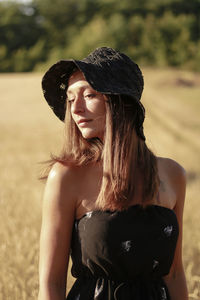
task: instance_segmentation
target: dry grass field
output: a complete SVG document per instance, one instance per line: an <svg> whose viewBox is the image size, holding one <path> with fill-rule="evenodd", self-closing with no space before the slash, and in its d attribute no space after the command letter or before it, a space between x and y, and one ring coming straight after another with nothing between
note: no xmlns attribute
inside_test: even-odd
<svg viewBox="0 0 200 300"><path fill-rule="evenodd" d="M16 300L37 299L38 287L38 260L39 238L41 219L41 206L44 184L37 180L41 167L38 163L49 158L49 152L58 152L63 133L62 124L53 114L43 99L40 86L41 74L0 74L0 211L0 300ZM190 296L190 300L200 299L200 202L199 194L200 190L200 75L193 73L168 69L146 69L144 70L145 80L145 89L143 100L146 107L145 133L147 137L147 142L153 151L159 156L165 156L177 160L187 170L188 182L184 218L184 230L183 251L184 263ZM69 286L73 283L69 274Z"/></svg>

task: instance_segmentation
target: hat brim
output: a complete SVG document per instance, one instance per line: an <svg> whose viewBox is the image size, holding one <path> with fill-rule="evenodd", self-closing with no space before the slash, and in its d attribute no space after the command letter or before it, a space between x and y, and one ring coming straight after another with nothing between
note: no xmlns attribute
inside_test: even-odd
<svg viewBox="0 0 200 300"><path fill-rule="evenodd" d="M145 108L139 100L137 95L133 89L129 89L126 85L123 84L123 75L119 78L117 74L112 74L109 68L106 73L100 66L87 62L79 60L69 59L71 60L62 60L53 65L44 75L42 81L42 87L45 98L49 105L52 109L58 118L63 121L65 117L66 107L66 93L68 86L68 81L75 68L77 68L83 73L85 78L92 88L97 91L103 94L125 95L133 98L136 102L140 111L140 121L142 125L145 117ZM117 77L116 83L113 79Z"/></svg>

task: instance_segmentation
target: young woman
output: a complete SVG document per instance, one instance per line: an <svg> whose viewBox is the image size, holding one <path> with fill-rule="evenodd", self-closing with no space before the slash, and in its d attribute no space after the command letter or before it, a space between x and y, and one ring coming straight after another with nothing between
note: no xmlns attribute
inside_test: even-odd
<svg viewBox="0 0 200 300"><path fill-rule="evenodd" d="M65 122L66 137L61 155L53 158L44 193L43 216L40 247L40 281L39 300L64 300L66 296L66 278L70 253L72 258L72 275L77 278L72 288L67 296L67 300L188 300L185 277L182 262L182 221L186 182L184 169L176 162L168 158L156 157L147 147L143 130L145 111L140 99L143 89L143 76L138 66L126 55L110 48L103 47L97 49L82 60L68 60L58 62L47 71L42 81L44 96L56 115Z"/></svg>

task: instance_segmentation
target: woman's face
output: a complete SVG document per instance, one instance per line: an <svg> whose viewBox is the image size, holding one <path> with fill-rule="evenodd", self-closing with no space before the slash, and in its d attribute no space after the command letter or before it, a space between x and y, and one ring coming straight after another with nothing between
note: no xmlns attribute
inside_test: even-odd
<svg viewBox="0 0 200 300"><path fill-rule="evenodd" d="M83 137L87 139L97 137L103 140L105 124L105 104L106 96L94 90L89 84L84 77L83 73L80 71L76 71L69 79L67 93L67 98L70 103L71 109L71 114L74 121L78 127L81 132Z"/></svg>

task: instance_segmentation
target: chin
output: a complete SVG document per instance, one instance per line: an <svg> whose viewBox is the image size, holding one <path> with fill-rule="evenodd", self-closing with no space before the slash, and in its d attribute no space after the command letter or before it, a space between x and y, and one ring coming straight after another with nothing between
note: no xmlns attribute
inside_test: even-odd
<svg viewBox="0 0 200 300"><path fill-rule="evenodd" d="M98 136L97 132L91 131L86 131L88 132L84 131L86 132L82 131L81 133L84 139L99 138L99 134Z"/></svg>
<svg viewBox="0 0 200 300"><path fill-rule="evenodd" d="M85 139L89 139L97 137L96 135L82 134L82 137Z"/></svg>

